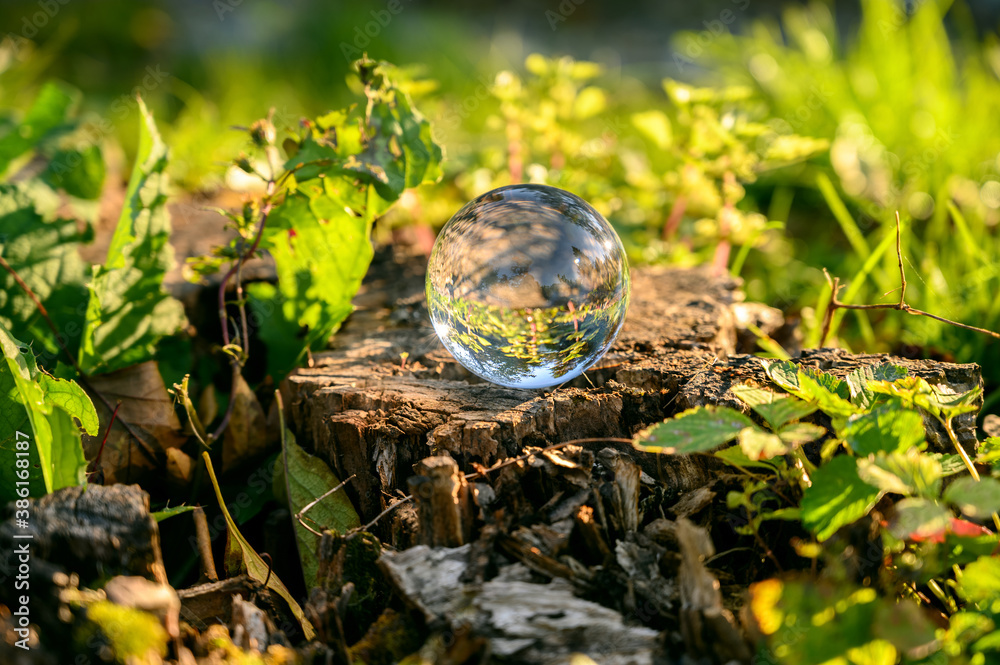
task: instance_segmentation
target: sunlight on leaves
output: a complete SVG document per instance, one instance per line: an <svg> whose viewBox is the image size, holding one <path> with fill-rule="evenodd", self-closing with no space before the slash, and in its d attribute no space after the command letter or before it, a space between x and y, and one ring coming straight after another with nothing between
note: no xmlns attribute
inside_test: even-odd
<svg viewBox="0 0 1000 665"><path fill-rule="evenodd" d="M163 289L163 277L173 265L173 249L169 243L170 219L166 205L167 191L167 149L160 138L151 115L140 97L138 101L141 118L139 149L126 193L124 206L103 266L95 266L79 357L80 368L87 373L105 373L152 359L160 338L174 333L185 321L183 306Z"/></svg>
<svg viewBox="0 0 1000 665"><path fill-rule="evenodd" d="M0 450L3 459L0 468L0 500L8 501L19 497L16 482L27 481L31 496L38 496L64 487L84 484L85 461L81 440L81 428L96 436L98 428L97 414L89 397L75 382L52 377L38 368L32 351L0 325Z"/></svg>
<svg viewBox="0 0 1000 665"><path fill-rule="evenodd" d="M946 487L943 497L944 501L957 507L966 517L982 520L987 518L994 513L1000 511L1000 481L994 478L988 477L981 478L978 482L970 477L963 477L957 479Z"/></svg>
<svg viewBox="0 0 1000 665"><path fill-rule="evenodd" d="M803 525L815 534L820 541L826 541L839 529L860 519L866 515L882 495L881 490L866 483L859 476L856 460L848 456L837 456L811 473L812 485L805 490L801 503Z"/></svg>
<svg viewBox="0 0 1000 665"><path fill-rule="evenodd" d="M922 454L913 447L902 453L898 452L887 453L881 452L857 461L859 477L869 484L880 489L884 492L899 494L906 496L920 496L931 499L936 499L940 493L942 472L941 464L935 458Z"/></svg>
<svg viewBox="0 0 1000 665"><path fill-rule="evenodd" d="M792 396L757 387L742 385L738 385L731 388L735 395L763 418L774 429L778 429L789 422L803 418L815 412L819 407L815 404L811 404Z"/></svg>
<svg viewBox="0 0 1000 665"><path fill-rule="evenodd" d="M754 423L746 416L728 407L699 407L681 413L677 416L639 432L633 440L633 444L637 449L648 452L657 452L667 454L689 454L710 451L736 438L744 428L755 428Z"/></svg>

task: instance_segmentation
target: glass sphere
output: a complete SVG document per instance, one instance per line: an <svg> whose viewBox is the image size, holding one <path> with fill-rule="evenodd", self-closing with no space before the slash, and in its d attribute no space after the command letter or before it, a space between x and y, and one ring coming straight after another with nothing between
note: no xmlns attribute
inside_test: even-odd
<svg viewBox="0 0 1000 665"><path fill-rule="evenodd" d="M573 379L597 361L614 342L624 321L630 296L630 278L625 250L611 225L589 204L574 194L550 186L521 184L499 188L482 195L464 206L442 229L435 242L428 265L426 291L429 313L436 333L449 352L467 369L490 382L516 388L546 388Z"/></svg>

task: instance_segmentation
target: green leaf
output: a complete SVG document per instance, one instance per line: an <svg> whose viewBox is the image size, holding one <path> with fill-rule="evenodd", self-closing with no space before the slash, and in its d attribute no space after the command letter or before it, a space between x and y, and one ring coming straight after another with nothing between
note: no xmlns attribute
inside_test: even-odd
<svg viewBox="0 0 1000 665"><path fill-rule="evenodd" d="M926 537L944 530L949 524L952 515L947 508L935 501L917 497L903 499L896 503L896 513L889 530L896 538L905 539L915 537Z"/></svg>
<svg viewBox="0 0 1000 665"><path fill-rule="evenodd" d="M230 576L245 572L249 578L260 584L264 584L286 601L294 617L299 621L306 640L312 640L315 635L315 630L294 598L278 577L257 553L241 534L229 512L224 501L210 457L207 452L203 452L202 456L227 526L228 535L226 553L226 566Z"/></svg>
<svg viewBox="0 0 1000 665"><path fill-rule="evenodd" d="M440 179L442 151L432 138L429 124L414 108L408 96L391 82L388 66L377 64L366 80L366 104L319 117L298 142L284 169L294 170L294 180L282 202L270 214L260 245L274 256L278 277L277 288L260 282L249 287L251 307L256 315L266 321L260 333L268 348L268 373L277 381L302 360L307 349L320 350L353 309L351 303L374 255L369 237L373 223L407 189Z"/></svg>
<svg viewBox="0 0 1000 665"><path fill-rule="evenodd" d="M862 456L880 452L904 451L913 448L923 448L926 444L926 435L922 417L918 412L900 407L882 406L871 412L850 418L844 428L843 437L855 453Z"/></svg>
<svg viewBox="0 0 1000 665"><path fill-rule="evenodd" d="M876 394L868 388L868 383L875 381L893 381L908 376L908 370L901 366L888 363L883 363L875 366L865 366L857 368L845 376L845 380L849 387L852 403L864 409L871 409L880 401Z"/></svg>
<svg viewBox="0 0 1000 665"><path fill-rule="evenodd" d="M847 398L847 388L845 383L828 374L800 370L798 396L805 400L818 406L820 410L834 418L846 418L858 412L858 408L853 405Z"/></svg>
<svg viewBox="0 0 1000 665"><path fill-rule="evenodd" d="M25 115L19 126L14 127L0 138L0 175L7 171L13 160L35 147L52 132L64 125L79 95L58 84L50 82L44 85L34 103Z"/></svg>
<svg viewBox="0 0 1000 665"><path fill-rule="evenodd" d="M268 365L271 376L278 381L299 362L307 349L315 350L325 346L329 338L353 310L351 301L359 288L373 256L373 250L368 236L371 226L364 218L347 213L342 205L337 205L329 186L308 184L298 194L290 195L272 214L269 224L273 222L266 244L275 261L278 278L277 290L259 283L251 284L249 290L255 312L265 316L261 334L269 349Z"/></svg>
<svg viewBox="0 0 1000 665"><path fill-rule="evenodd" d="M993 652L1000 651L1000 631L994 631L973 642L971 646L971 650L975 655L983 652ZM991 662L988 658L985 662Z"/></svg>
<svg viewBox="0 0 1000 665"><path fill-rule="evenodd" d="M811 473L811 486L804 491L801 504L803 525L815 534L818 540L824 541L831 537L837 530L862 518L868 513L882 495L882 491L866 483L859 477L857 464L855 459L845 454L834 458Z"/></svg>
<svg viewBox="0 0 1000 665"><path fill-rule="evenodd" d="M889 665L896 662L897 652L906 652L932 644L935 639L935 626L926 618L918 605L908 600L897 601L881 597L872 588L859 588L849 584L790 578L786 579L770 579L751 585L748 610L766 639L770 654L781 653L781 658L774 662L814 665L822 663L885 663Z"/></svg>
<svg viewBox="0 0 1000 665"><path fill-rule="evenodd" d="M794 580L769 579L751 585L749 609L762 634L766 636L769 653L774 653L777 646L781 648L782 657L779 662L800 665L816 665L835 659L869 643L873 639L872 630L879 599L874 589L858 589L850 586Z"/></svg>
<svg viewBox="0 0 1000 665"><path fill-rule="evenodd" d="M959 394L944 393L938 387L933 387L930 395L918 397L918 404L930 412L938 414L946 420L965 413L973 413L978 411L982 404L983 387L977 387L965 393Z"/></svg>
<svg viewBox="0 0 1000 665"><path fill-rule="evenodd" d="M849 390L847 383L829 374L805 368L800 368L788 361L774 361L765 365L765 371L772 381L790 393L814 406L834 418L846 418L858 412L858 408L849 401Z"/></svg>
<svg viewBox="0 0 1000 665"><path fill-rule="evenodd" d="M311 180L322 174L327 177L336 176L372 189L366 195L367 218L373 219L384 212L406 189L437 181L441 176L442 149L432 138L430 125L414 107L408 95L394 85L385 66L379 64L365 91L369 104L327 114L316 119L316 129L304 137L285 165L286 170L294 170L299 181ZM363 212L355 206L355 212Z"/></svg>
<svg viewBox="0 0 1000 665"><path fill-rule="evenodd" d="M794 393L799 390L798 371L798 366L789 361L782 361L767 362L763 363L764 368L767 375L775 384L789 392Z"/></svg>
<svg viewBox="0 0 1000 665"><path fill-rule="evenodd" d="M740 447L746 456L753 460L768 459L789 453L792 447L774 433L767 432L755 427L746 427L739 434L739 441Z"/></svg>
<svg viewBox="0 0 1000 665"><path fill-rule="evenodd" d="M97 414L90 399L78 385L71 381L54 378L38 369L33 355L27 346L15 339L4 327L0 326L0 451L0 501L6 502L18 497L17 488L28 487L29 496L39 496L63 487L84 484L86 463L82 450L80 427L84 427L91 435L97 435Z"/></svg>
<svg viewBox="0 0 1000 665"><path fill-rule="evenodd" d="M778 435L781 439L792 447L797 447L819 439L827 434L827 430L820 426L810 423L799 423L795 422L784 426L778 431Z"/></svg>
<svg viewBox="0 0 1000 665"><path fill-rule="evenodd" d="M983 556L965 567L961 576L957 578L957 590L960 596L971 603L994 603L1000 600L1000 558L992 556Z"/></svg>
<svg viewBox="0 0 1000 665"><path fill-rule="evenodd" d="M732 446L715 451L713 455L733 466L741 468L758 468L770 471L774 471L782 466L784 462L782 458L777 458L769 460L755 460L746 455L739 446Z"/></svg>
<svg viewBox="0 0 1000 665"><path fill-rule="evenodd" d="M110 245L104 267L95 267L79 359L80 368L86 373L104 373L143 362L154 357L157 342L165 336L174 334L185 321L182 304L168 295L162 285L165 274L173 265L173 252L169 243L170 221L166 205L167 187L167 150L158 133L152 117L140 97L139 106L142 121L139 147L121 215Z"/></svg>
<svg viewBox="0 0 1000 665"><path fill-rule="evenodd" d="M49 449L49 464L51 488L49 491L55 491L65 487L86 485L86 461L83 450L79 425L70 414L60 408L53 407L47 416L51 434L51 443ZM89 410L96 416L93 405L88 401ZM69 382L58 379L51 379L55 381ZM38 461L41 465L41 455Z"/></svg>
<svg viewBox="0 0 1000 665"><path fill-rule="evenodd" d="M936 635L936 627L930 620L919 605L909 600L894 601L890 599L880 599L873 624L874 635L893 644L900 651L906 653L926 646L934 642Z"/></svg>
<svg viewBox="0 0 1000 665"><path fill-rule="evenodd" d="M928 395L932 393L932 389L929 383L921 377L910 376L892 381L883 380L877 381L870 381L867 386L874 393L898 397L906 403L912 405L918 395Z"/></svg>
<svg viewBox="0 0 1000 665"><path fill-rule="evenodd" d="M84 264L78 254L78 245L89 237L81 232L76 221L69 219L47 219L38 209L39 201L37 189L26 183L0 184L0 254L45 306L64 343L71 353L78 347L81 330L79 323L85 313L86 289L84 285ZM34 302L6 270L0 270L0 324L11 330L18 330L42 347L36 349L44 366L52 366L60 351L52 332L38 311Z"/></svg>
<svg viewBox="0 0 1000 665"><path fill-rule="evenodd" d="M921 496L934 499L940 494L942 471L940 462L932 456L926 455L913 448L903 452L879 453L857 461L858 472L861 479L887 493L893 493L908 496Z"/></svg>
<svg viewBox="0 0 1000 665"><path fill-rule="evenodd" d="M755 427L752 421L744 415L727 407L710 406L695 408L681 413L677 416L639 432L632 443L639 450L669 454L685 454L708 452L736 438L744 428Z"/></svg>
<svg viewBox="0 0 1000 665"><path fill-rule="evenodd" d="M869 387L873 392L898 397L906 405L919 407L938 417L947 420L963 413L977 411L981 405L982 388L978 387L965 393L959 394L944 393L938 388L932 386L922 377L908 377L891 382L883 381L874 381L869 383Z"/></svg>
<svg viewBox="0 0 1000 665"><path fill-rule="evenodd" d="M843 400L850 401L850 389L848 384L843 380L827 372L820 371L813 368L799 366L800 382L800 386L802 382L802 375L810 378L826 390L832 393Z"/></svg>
<svg viewBox="0 0 1000 665"><path fill-rule="evenodd" d="M293 434L286 427L283 438L284 454L288 461L288 473L280 456L275 465L273 482L275 499L287 505L292 515L306 588L310 589L317 585L317 571L320 563L317 554L318 537L299 522L295 517L304 507L328 491L339 485L340 481L323 460L305 452L296 442ZM328 529L342 534L361 525L360 519L345 491L337 491L313 506L302 518L317 531Z"/></svg>
<svg viewBox="0 0 1000 665"><path fill-rule="evenodd" d="M197 506L189 505L179 505L181 506L167 507L162 510L150 513L157 523L174 516L195 510Z"/></svg>
<svg viewBox="0 0 1000 665"><path fill-rule="evenodd" d="M846 652L847 661L853 665L896 665L898 658L898 652L894 645L884 640L876 639L864 645L851 649Z"/></svg>
<svg viewBox="0 0 1000 665"><path fill-rule="evenodd" d="M62 189L71 196L94 201L100 197L105 177L105 161L98 145L90 145L81 150L71 149L57 151L52 157L39 178L54 188Z"/></svg>
<svg viewBox="0 0 1000 665"><path fill-rule="evenodd" d="M79 422L79 426L91 436L97 436L99 428L99 419L90 397L86 393L76 382L56 378L41 371L38 375L39 383L44 391L46 400L76 418Z"/></svg>
<svg viewBox="0 0 1000 665"><path fill-rule="evenodd" d="M808 423L790 423L776 433L766 432L756 427L746 427L739 434L739 446L747 457L753 460L768 459L778 456L787 454L799 446L817 439L826 434L826 430L819 426Z"/></svg>
<svg viewBox="0 0 1000 665"><path fill-rule="evenodd" d="M983 477L978 482L969 476L954 480L945 490L943 497L944 501L957 507L966 516L975 519L984 519L1000 510L1000 481L990 477Z"/></svg>
<svg viewBox="0 0 1000 665"><path fill-rule="evenodd" d="M990 633L994 630L995 624L993 620L975 611L960 611L950 616L950 623L947 635L947 639L957 645L973 644L979 638L987 634L996 635L996 632Z"/></svg>
<svg viewBox="0 0 1000 665"><path fill-rule="evenodd" d="M395 108L393 109L401 131L404 167L404 183L406 188L412 188L427 183L437 182L442 176L441 163L443 156L442 147L433 141L430 123L414 108L408 95L397 89L394 94Z"/></svg>
<svg viewBox="0 0 1000 665"><path fill-rule="evenodd" d="M957 454L933 453L924 453L937 460L941 464L942 472L942 478L949 477L966 471L966 467L961 456Z"/></svg>
<svg viewBox="0 0 1000 665"><path fill-rule="evenodd" d="M817 406L789 395L783 395L767 389L744 385L732 387L732 392L765 420L771 428L777 430L790 421L798 420L811 414L817 410Z"/></svg>
<svg viewBox="0 0 1000 665"><path fill-rule="evenodd" d="M988 437L981 443L977 452L976 462L982 464L988 464L992 465L1000 460L1000 437Z"/></svg>

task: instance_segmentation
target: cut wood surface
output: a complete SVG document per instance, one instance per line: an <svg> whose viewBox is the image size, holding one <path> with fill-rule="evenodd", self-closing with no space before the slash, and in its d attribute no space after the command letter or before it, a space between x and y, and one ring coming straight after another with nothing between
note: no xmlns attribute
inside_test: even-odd
<svg viewBox="0 0 1000 665"><path fill-rule="evenodd" d="M455 458L463 471L471 471L470 462L488 464L520 454L525 446L542 446L578 438L626 437L681 410L702 404L723 404L746 411L728 388L746 382L768 385L760 358L736 353L739 334L734 308L746 310L738 282L727 275L713 276L707 268L644 268L633 271L632 300L623 331L609 353L583 376L551 390L519 390L492 385L469 373L445 351L430 326L424 303L424 259L420 257L380 255L356 301L357 310L334 339L333 350L315 356L313 366L296 371L284 385L291 421L304 445L324 458L341 477L358 474L347 489L366 522L382 511L400 491L405 492L416 461L444 453ZM883 354L853 355L837 348L805 352L795 361L841 375L858 366L892 360L932 383L960 392L982 384L978 366L892 358ZM626 445L615 445L636 458L645 472L658 475L678 495L705 485L715 468L711 459L639 455ZM964 443L973 441L974 416L968 413L957 424ZM595 453L609 443L587 444Z"/></svg>

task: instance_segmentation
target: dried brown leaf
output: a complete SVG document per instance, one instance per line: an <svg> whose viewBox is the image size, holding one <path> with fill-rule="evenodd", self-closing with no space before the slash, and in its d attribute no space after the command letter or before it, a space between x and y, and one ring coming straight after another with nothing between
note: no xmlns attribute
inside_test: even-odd
<svg viewBox="0 0 1000 665"><path fill-rule="evenodd" d="M143 453L122 424L123 419L155 451L164 451L182 446L187 441L181 430L181 424L174 409L173 399L167 390L155 361L148 361L124 369L90 378L90 384L112 404L121 401L118 417L108 436L100 462L106 484L137 481L142 473L154 469L154 464ZM95 399L100 420L100 433L94 437L83 435L84 455L91 461L97 454L104 434L110 421L111 413Z"/></svg>

